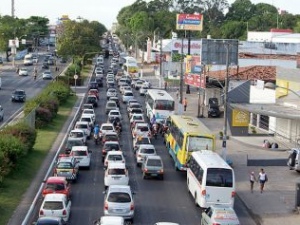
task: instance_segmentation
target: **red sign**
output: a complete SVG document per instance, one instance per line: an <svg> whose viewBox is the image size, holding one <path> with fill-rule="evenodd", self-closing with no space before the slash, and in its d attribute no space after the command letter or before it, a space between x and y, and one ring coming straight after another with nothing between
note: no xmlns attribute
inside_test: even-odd
<svg viewBox="0 0 300 225"><path fill-rule="evenodd" d="M190 85L195 87L199 87L204 88L206 87L206 80L204 75L202 74L203 75L188 73L186 73L185 76L185 84Z"/></svg>

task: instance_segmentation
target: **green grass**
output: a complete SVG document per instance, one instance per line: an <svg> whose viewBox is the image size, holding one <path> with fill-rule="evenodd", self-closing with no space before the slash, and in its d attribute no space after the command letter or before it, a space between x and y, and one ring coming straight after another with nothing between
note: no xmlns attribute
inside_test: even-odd
<svg viewBox="0 0 300 225"><path fill-rule="evenodd" d="M18 165L4 180L0 187L0 225L4 225L7 224L15 209L18 205L27 189L30 185L32 180L35 176L45 158L48 153L58 134L62 128L70 113L77 99L76 95L69 98L67 102L60 106L57 116L52 123L48 125L45 129L38 130L36 142L34 146L34 150L29 153L26 157L22 159Z"/></svg>

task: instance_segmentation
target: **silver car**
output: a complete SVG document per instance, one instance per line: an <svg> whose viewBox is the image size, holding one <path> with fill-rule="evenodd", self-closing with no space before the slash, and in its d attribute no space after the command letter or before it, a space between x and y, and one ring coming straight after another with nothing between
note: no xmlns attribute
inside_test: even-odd
<svg viewBox="0 0 300 225"><path fill-rule="evenodd" d="M152 155L156 155L156 151L154 145L150 144L141 144L136 152L136 165L139 166L143 163L146 157Z"/></svg>
<svg viewBox="0 0 300 225"><path fill-rule="evenodd" d="M134 203L133 194L129 185L110 185L105 193L104 204L104 216L121 216L125 219L130 221L133 222L134 216Z"/></svg>
<svg viewBox="0 0 300 225"><path fill-rule="evenodd" d="M148 155L150 156L146 157L142 165L143 179L147 179L149 177L158 178L162 180L164 179L164 169L162 160L160 156L156 155Z"/></svg>

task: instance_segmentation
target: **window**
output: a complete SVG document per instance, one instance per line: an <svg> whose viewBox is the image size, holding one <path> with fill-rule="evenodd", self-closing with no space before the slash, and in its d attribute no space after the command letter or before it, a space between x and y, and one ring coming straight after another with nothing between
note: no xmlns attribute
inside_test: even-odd
<svg viewBox="0 0 300 225"><path fill-rule="evenodd" d="M60 162L57 166L58 169L71 169L72 168L72 164L67 162Z"/></svg>
<svg viewBox="0 0 300 225"><path fill-rule="evenodd" d="M72 155L75 156L87 156L87 154L88 156L87 151L72 151Z"/></svg>
<svg viewBox="0 0 300 225"><path fill-rule="evenodd" d="M202 184L203 176L204 172L203 170L193 157L191 157L189 161L188 165L190 169L199 183Z"/></svg>
<svg viewBox="0 0 300 225"><path fill-rule="evenodd" d="M65 190L65 185L62 183L47 183L46 188L44 189L56 191L61 191Z"/></svg>
<svg viewBox="0 0 300 225"><path fill-rule="evenodd" d="M141 149L140 153L149 154L154 154L155 152L155 150L151 148L148 149L144 148L145 149Z"/></svg>
<svg viewBox="0 0 300 225"><path fill-rule="evenodd" d="M155 109L162 110L166 110L173 111L175 106L174 101L170 100L156 100L155 103Z"/></svg>
<svg viewBox="0 0 300 225"><path fill-rule="evenodd" d="M44 204L43 209L48 210L60 210L64 209L63 202L61 201L48 201L44 202Z"/></svg>
<svg viewBox="0 0 300 225"><path fill-rule="evenodd" d="M109 194L107 201L112 202L126 203L130 203L131 202L131 198L129 194L128 193L118 192L113 192Z"/></svg>
<svg viewBox="0 0 300 225"><path fill-rule="evenodd" d="M149 159L147 162L147 166L154 166L161 167L162 165L162 164L161 160L157 159Z"/></svg>
<svg viewBox="0 0 300 225"><path fill-rule="evenodd" d="M233 175L232 170L228 169L218 168L209 168L207 171L206 185L208 186L221 187L233 187Z"/></svg>
<svg viewBox="0 0 300 225"><path fill-rule="evenodd" d="M153 109L154 104L154 100L150 97L152 96L147 95L146 97L146 101L151 109Z"/></svg>
<svg viewBox="0 0 300 225"><path fill-rule="evenodd" d="M188 137L187 146L187 150L191 152L192 151L205 150L209 150L213 149L213 139L204 137L190 136Z"/></svg>
<svg viewBox="0 0 300 225"><path fill-rule="evenodd" d="M123 159L121 155L109 155L108 158L109 161L122 161Z"/></svg>
<svg viewBox="0 0 300 225"><path fill-rule="evenodd" d="M117 168L113 168L115 169L108 169L108 175L125 175L126 173L125 169Z"/></svg>

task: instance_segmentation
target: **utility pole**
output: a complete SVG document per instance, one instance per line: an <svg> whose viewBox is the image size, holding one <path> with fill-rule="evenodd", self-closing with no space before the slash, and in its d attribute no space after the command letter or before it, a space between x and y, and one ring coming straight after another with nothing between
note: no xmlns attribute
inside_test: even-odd
<svg viewBox="0 0 300 225"><path fill-rule="evenodd" d="M15 9L15 1L13 0L11 0L11 14L12 18L15 18L15 13L14 15Z"/></svg>
<svg viewBox="0 0 300 225"><path fill-rule="evenodd" d="M184 38L182 38L181 43L181 54L180 58L181 56L180 61L180 88L179 92L180 94L179 101L179 102L182 106L183 100L183 79L184 75L183 70L183 50Z"/></svg>
<svg viewBox="0 0 300 225"><path fill-rule="evenodd" d="M191 32L192 31L188 30L188 50L187 55L188 55L192 54L190 53L191 47ZM188 84L186 87L186 94L190 94L190 87Z"/></svg>
<svg viewBox="0 0 300 225"><path fill-rule="evenodd" d="M159 60L160 68L160 77L159 82L160 80L159 84L159 87L162 88L162 80L163 76L162 72L163 74L162 61L162 38L160 35L160 56L159 58L160 62Z"/></svg>
<svg viewBox="0 0 300 225"><path fill-rule="evenodd" d="M226 50L226 74L225 78L224 103L224 128L223 133L222 152L223 158L226 162L227 154L227 133L228 108L228 95L229 77L229 43L225 42L224 43Z"/></svg>

